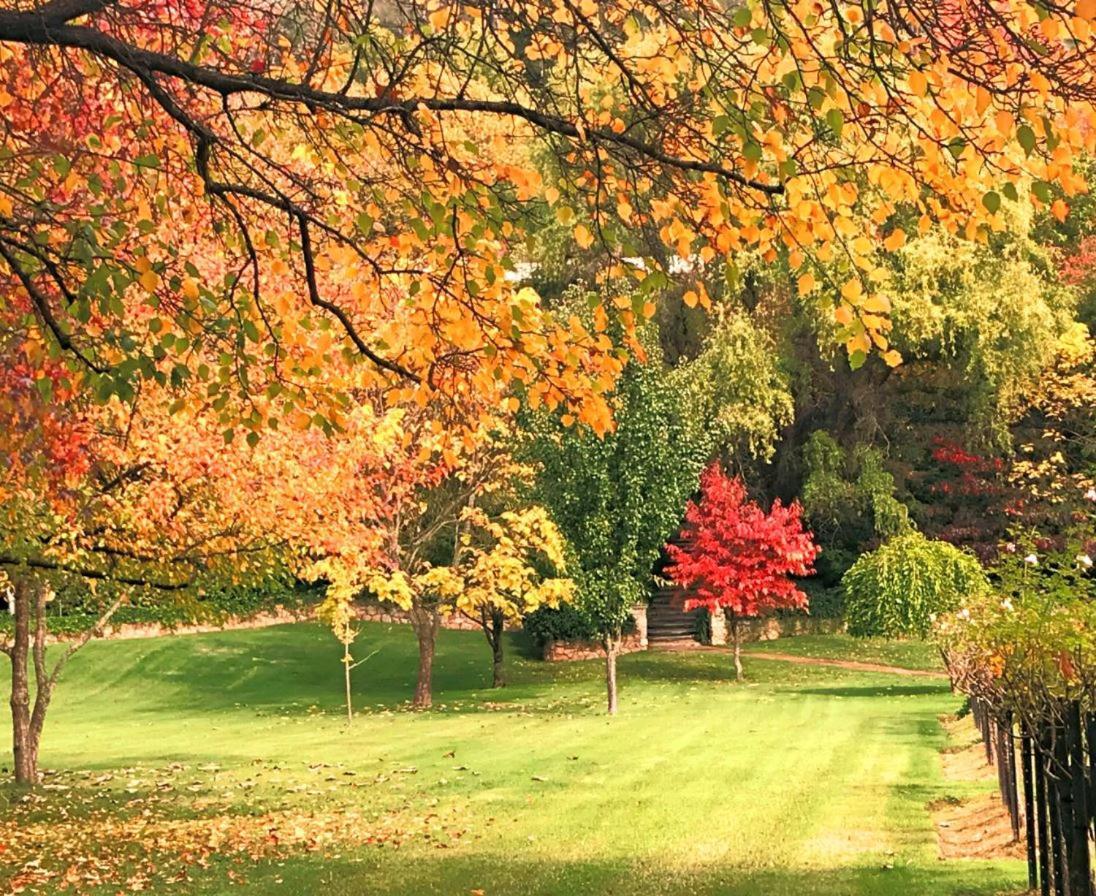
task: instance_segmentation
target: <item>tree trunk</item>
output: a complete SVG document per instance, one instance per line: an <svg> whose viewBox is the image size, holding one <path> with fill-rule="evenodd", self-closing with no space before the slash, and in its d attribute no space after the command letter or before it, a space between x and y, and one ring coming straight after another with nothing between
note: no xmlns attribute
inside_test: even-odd
<svg viewBox="0 0 1096 896"><path fill-rule="evenodd" d="M413 604L410 615L418 641L419 653L418 675L413 704L414 709L429 709L432 704L432 673L437 634L440 622L440 614L436 608Z"/></svg>
<svg viewBox="0 0 1096 896"><path fill-rule="evenodd" d="M604 646L606 657L607 711L609 715L615 715L618 708L617 661L620 645L620 637L611 635L604 638Z"/></svg>
<svg viewBox="0 0 1096 896"><path fill-rule="evenodd" d="M505 624L505 618L501 612L493 609L484 621L484 626L488 641L492 651L493 665L492 688L505 687L503 636Z"/></svg>
<svg viewBox="0 0 1096 896"><path fill-rule="evenodd" d="M352 723L353 719L352 688L351 674L353 662L350 650L350 643L348 639L344 641L344 655L343 659L345 683L345 698L348 724Z"/></svg>
<svg viewBox="0 0 1096 896"><path fill-rule="evenodd" d="M11 684L10 701L12 720L14 771L16 783L25 786L33 786L37 780L37 750L31 735L30 687L29 678L30 626L30 597L29 590L22 580L12 576L13 595L14 635L9 655L11 666Z"/></svg>
<svg viewBox="0 0 1096 896"><path fill-rule="evenodd" d="M13 576L14 638L8 653L12 669L10 701L12 716L14 773L16 784L32 787L38 783L38 760L41 738L54 680L46 665L46 645L47 623L46 612L47 590L36 582ZM32 702L30 677L31 661L35 672L34 697Z"/></svg>
<svg viewBox="0 0 1096 896"><path fill-rule="evenodd" d="M733 653L733 660L734 664L736 681L744 681L744 672L741 657L741 633L738 616L735 613L728 611L727 616L732 635Z"/></svg>
<svg viewBox="0 0 1096 896"><path fill-rule="evenodd" d="M48 627L47 604L50 593L49 588L31 576L9 573L12 590L11 606L14 625L13 639L10 643L0 644L0 651L8 656L11 667L10 704L12 716L12 736L15 782L20 785L32 787L37 784L39 775L38 758L45 720L55 685L68 659L101 631L122 603L125 596L119 596L94 624L64 650L51 669L48 665L46 655ZM34 673L34 693L32 702L30 674L32 662Z"/></svg>

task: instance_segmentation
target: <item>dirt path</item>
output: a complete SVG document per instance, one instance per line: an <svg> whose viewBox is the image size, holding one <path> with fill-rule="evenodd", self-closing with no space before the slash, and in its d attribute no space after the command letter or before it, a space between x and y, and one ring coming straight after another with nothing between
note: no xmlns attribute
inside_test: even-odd
<svg viewBox="0 0 1096 896"><path fill-rule="evenodd" d="M816 658L776 652L763 652L743 651L743 656L750 659L772 660L804 665L835 667L848 670L886 673L904 676L938 678L946 677L945 673L922 670L916 670L876 663L847 660Z"/></svg>

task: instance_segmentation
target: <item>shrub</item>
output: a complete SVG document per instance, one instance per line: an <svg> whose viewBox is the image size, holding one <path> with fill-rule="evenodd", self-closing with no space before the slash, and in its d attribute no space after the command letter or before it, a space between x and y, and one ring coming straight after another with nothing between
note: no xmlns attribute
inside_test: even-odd
<svg viewBox="0 0 1096 896"><path fill-rule="evenodd" d="M808 596L809 616L815 619L841 619L844 613L844 592L840 584L828 585L818 577L801 581L800 586ZM791 611L784 615L802 615L800 611Z"/></svg>
<svg viewBox="0 0 1096 896"><path fill-rule="evenodd" d="M861 556L842 579L845 596L845 612L849 633L860 636L928 637L935 616L953 609L966 597L985 592L988 588L987 578L976 558L947 543L928 539L918 531L892 537L876 550Z"/></svg>
<svg viewBox="0 0 1096 896"><path fill-rule="evenodd" d="M599 641L600 637L596 623L586 614L572 604L561 604L558 608L542 607L525 616L523 622L524 629L538 649L543 648L549 641L575 641L580 640ZM634 618L629 617L624 626L622 634L628 634L635 630Z"/></svg>

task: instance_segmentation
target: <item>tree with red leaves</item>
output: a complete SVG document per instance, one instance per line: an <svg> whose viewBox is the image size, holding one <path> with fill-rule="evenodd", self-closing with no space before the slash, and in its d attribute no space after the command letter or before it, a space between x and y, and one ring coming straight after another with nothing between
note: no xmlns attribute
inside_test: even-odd
<svg viewBox="0 0 1096 896"><path fill-rule="evenodd" d="M724 611L732 632L736 678L742 680L739 621L787 608L806 608L808 599L790 577L810 575L820 550L802 523L799 503L784 506L777 499L768 514L755 502L749 500L742 480L729 477L717 462L707 468L701 478L700 502L689 502L678 543L666 546L671 561L666 574L683 588L684 610L702 607L712 613Z"/></svg>

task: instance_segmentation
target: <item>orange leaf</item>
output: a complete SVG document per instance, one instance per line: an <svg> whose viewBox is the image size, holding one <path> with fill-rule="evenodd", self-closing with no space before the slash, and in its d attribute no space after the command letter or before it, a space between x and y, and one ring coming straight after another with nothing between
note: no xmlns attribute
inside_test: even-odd
<svg viewBox="0 0 1096 896"><path fill-rule="evenodd" d="M884 239L884 247L887 251L892 252L896 251L904 245L906 241L906 235L904 231L896 228Z"/></svg>

